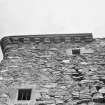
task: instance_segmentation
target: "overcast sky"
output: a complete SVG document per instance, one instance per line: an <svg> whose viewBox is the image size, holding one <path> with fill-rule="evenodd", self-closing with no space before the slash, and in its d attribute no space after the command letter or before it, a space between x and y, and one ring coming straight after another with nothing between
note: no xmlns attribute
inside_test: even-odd
<svg viewBox="0 0 105 105"><path fill-rule="evenodd" d="M0 0L0 31L1 37L8 35L12 35L31 34L35 34L54 33L67 33L92 32L94 35L94 37L104 37L105 33L105 0Z"/></svg>
<svg viewBox="0 0 105 105"><path fill-rule="evenodd" d="M105 0L0 0L0 38L7 35L17 35L30 34L34 34L59 33L75 33L92 32L94 37L104 37L105 33Z"/></svg>

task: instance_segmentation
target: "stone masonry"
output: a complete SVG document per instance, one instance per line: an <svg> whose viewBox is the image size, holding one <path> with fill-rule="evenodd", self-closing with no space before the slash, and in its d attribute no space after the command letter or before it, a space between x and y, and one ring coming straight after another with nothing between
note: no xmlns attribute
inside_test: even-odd
<svg viewBox="0 0 105 105"><path fill-rule="evenodd" d="M94 39L92 35L92 33L82 33L78 34L61 34L39 35L16 36L10 36L2 38L1 41L1 46L4 57L0 64L0 105L105 105L105 39L103 38L98 38ZM32 93L36 96L30 99L34 100L33 103L30 102L31 100L23 102L24 101L19 101L19 103L15 103L14 98L15 96L12 90L22 86L26 89L31 86L35 87L35 91L37 91ZM16 102L18 102L17 99Z"/></svg>

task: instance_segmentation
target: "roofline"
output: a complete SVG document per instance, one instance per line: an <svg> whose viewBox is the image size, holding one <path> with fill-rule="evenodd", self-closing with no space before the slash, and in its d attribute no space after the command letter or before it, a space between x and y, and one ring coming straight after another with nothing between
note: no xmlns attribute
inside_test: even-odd
<svg viewBox="0 0 105 105"><path fill-rule="evenodd" d="M24 37L46 37L59 36L75 36L79 35L77 36L81 35L79 36L84 35L82 36L87 35L92 35L92 33L69 33L71 34L67 33L69 34L65 33L67 34L64 33L62 34L40 34L34 35L32 34L28 35L30 34L22 35L16 35L4 36L5 37L1 38L1 42L4 38L15 37L19 38Z"/></svg>

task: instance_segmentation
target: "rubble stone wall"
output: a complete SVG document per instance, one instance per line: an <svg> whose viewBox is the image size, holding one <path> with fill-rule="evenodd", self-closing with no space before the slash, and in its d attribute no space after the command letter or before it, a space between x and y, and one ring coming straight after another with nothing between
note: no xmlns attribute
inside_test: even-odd
<svg viewBox="0 0 105 105"><path fill-rule="evenodd" d="M73 105L92 104L96 105L94 104L100 103L100 105L104 103L105 97L105 43L105 39L93 39L91 35L92 34L82 34L76 35L76 33L73 37L73 35L61 35L29 36L22 36L18 37L16 36L6 37L1 40L1 45L4 56L2 62L1 60L0 69L0 99L1 105L7 104L10 105L9 102L11 103L12 97L15 97L12 92L12 89L16 91L17 87L22 87L23 84L27 88L31 86L35 86L34 91L36 89L38 94L37 95L39 96L33 97L33 100L35 100L35 103L29 105L36 105L34 104L45 105L51 104L55 105L59 104L66 105ZM80 49L80 54L73 54L72 49L76 50ZM23 102L14 105L25 105L21 103ZM8 99L5 102L4 99Z"/></svg>

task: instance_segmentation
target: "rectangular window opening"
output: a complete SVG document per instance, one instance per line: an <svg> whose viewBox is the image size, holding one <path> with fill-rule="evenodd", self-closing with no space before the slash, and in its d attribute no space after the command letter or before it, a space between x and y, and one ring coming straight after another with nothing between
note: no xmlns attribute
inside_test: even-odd
<svg viewBox="0 0 105 105"><path fill-rule="evenodd" d="M72 54L80 54L80 49L73 49L72 52Z"/></svg>
<svg viewBox="0 0 105 105"><path fill-rule="evenodd" d="M30 100L31 96L31 93L32 89L19 89L18 92L18 100Z"/></svg>

